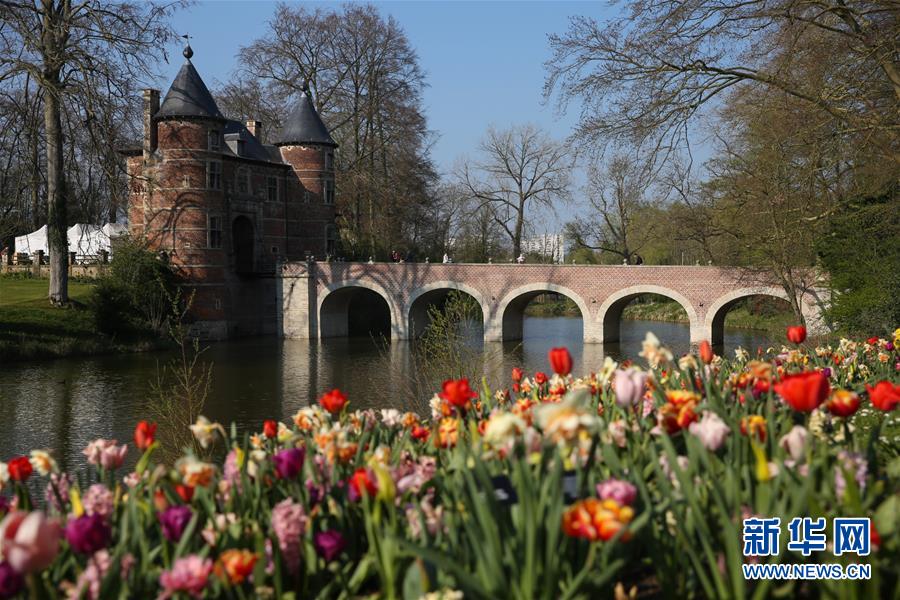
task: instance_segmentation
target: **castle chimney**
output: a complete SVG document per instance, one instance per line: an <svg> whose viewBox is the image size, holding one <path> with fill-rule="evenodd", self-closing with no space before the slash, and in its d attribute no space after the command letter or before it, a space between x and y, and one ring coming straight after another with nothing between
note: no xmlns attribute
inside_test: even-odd
<svg viewBox="0 0 900 600"><path fill-rule="evenodd" d="M251 134L255 137L262 143L262 129L263 125L261 121L255 120L246 120L246 127Z"/></svg>
<svg viewBox="0 0 900 600"><path fill-rule="evenodd" d="M157 148L157 125L154 121L153 117L159 111L160 105L160 91L155 89L143 89L143 157L146 162Z"/></svg>

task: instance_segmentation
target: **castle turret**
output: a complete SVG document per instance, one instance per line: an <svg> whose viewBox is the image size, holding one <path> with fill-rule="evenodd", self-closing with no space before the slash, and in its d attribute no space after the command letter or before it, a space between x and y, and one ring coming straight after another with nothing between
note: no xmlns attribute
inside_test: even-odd
<svg viewBox="0 0 900 600"><path fill-rule="evenodd" d="M279 149L282 160L293 168L300 186L297 196L302 198L302 206L290 206L288 213L288 232L289 256L300 257L307 255L321 256L334 253L337 240L335 222L335 150L337 146L328 129L315 108L309 89L305 86L279 132L275 134L273 142Z"/></svg>

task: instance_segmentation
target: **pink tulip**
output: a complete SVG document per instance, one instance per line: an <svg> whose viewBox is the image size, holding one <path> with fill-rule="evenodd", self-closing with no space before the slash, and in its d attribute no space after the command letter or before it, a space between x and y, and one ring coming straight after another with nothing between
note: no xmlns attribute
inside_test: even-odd
<svg viewBox="0 0 900 600"><path fill-rule="evenodd" d="M718 450L724 443L730 429L720 417L714 412L705 411L700 421L691 423L689 427L689 432L698 438L703 446L708 450L714 452Z"/></svg>
<svg viewBox="0 0 900 600"><path fill-rule="evenodd" d="M83 450L83 454L87 457L88 462L93 465L98 465L108 470L112 470L116 469L122 465L127 451L127 444L118 446L116 440L97 439L89 443L87 447Z"/></svg>
<svg viewBox="0 0 900 600"><path fill-rule="evenodd" d="M50 565L58 553L61 530L59 523L48 518L43 512L37 511L29 513L14 511L7 515L0 524L0 553L17 572L24 574L40 571Z"/></svg>
<svg viewBox="0 0 900 600"><path fill-rule="evenodd" d="M644 393L646 384L648 377L648 373L632 367L625 370L617 369L614 374L613 387L615 394L617 404L622 407L628 407L637 405Z"/></svg>

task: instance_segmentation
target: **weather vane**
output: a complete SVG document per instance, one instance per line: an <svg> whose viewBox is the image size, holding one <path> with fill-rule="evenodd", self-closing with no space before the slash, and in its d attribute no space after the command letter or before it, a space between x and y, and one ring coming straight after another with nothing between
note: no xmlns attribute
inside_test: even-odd
<svg viewBox="0 0 900 600"><path fill-rule="evenodd" d="M188 34L183 34L181 37L185 39L186 43L185 47L183 51L183 55L189 60L193 55L193 51L190 45L189 41L191 36Z"/></svg>

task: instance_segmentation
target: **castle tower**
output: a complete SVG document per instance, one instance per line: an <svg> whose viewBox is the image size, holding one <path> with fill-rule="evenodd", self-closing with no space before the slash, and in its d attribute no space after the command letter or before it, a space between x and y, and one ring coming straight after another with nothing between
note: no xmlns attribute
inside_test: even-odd
<svg viewBox="0 0 900 600"><path fill-rule="evenodd" d="M184 49L185 60L160 106L158 90L144 91L144 138L140 146L124 150L130 175L129 226L132 235L143 239L177 268L186 293L195 294L190 316L194 334L211 339L273 332L276 324L275 267L283 259L298 260L310 255L320 259L333 250L337 236L334 221L334 142L306 92L285 120L285 127L275 136L277 145L262 144L263 123L256 120L241 122L225 118L191 61L193 53L189 45Z"/></svg>
<svg viewBox="0 0 900 600"><path fill-rule="evenodd" d="M319 258L336 252L337 238L335 222L335 154L336 144L315 108L308 88L304 86L303 90L280 130L274 137L274 143L278 148L283 162L291 166L296 176L294 183L297 187L295 191L301 202L287 206L288 257L301 258L311 255Z"/></svg>

